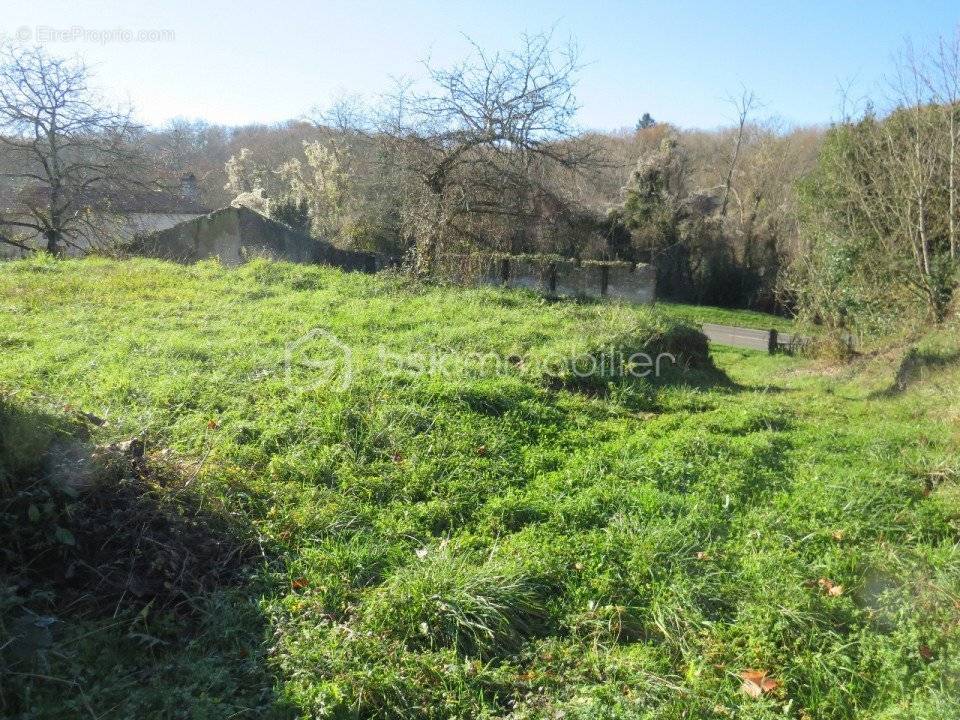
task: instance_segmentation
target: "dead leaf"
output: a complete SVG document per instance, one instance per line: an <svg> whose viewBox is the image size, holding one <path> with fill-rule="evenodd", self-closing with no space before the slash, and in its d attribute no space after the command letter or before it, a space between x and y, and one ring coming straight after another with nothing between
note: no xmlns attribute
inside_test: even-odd
<svg viewBox="0 0 960 720"><path fill-rule="evenodd" d="M843 541L845 537L845 532L842 530L837 530L832 533L832 537L834 541L839 542Z"/></svg>
<svg viewBox="0 0 960 720"><path fill-rule="evenodd" d="M487 453L487 449L485 445L479 445L475 450L476 454L480 456L485 456Z"/></svg>
<svg viewBox="0 0 960 720"><path fill-rule="evenodd" d="M828 595L832 597L838 597L842 595L844 591L843 586L825 577L821 577L817 582L820 588Z"/></svg>
<svg viewBox="0 0 960 720"><path fill-rule="evenodd" d="M925 644L921 644L918 649L919 654L922 659L927 662L931 662L934 658L934 654L932 650L929 646Z"/></svg>
<svg viewBox="0 0 960 720"><path fill-rule="evenodd" d="M219 423L216 419L210 419L207 424L207 428L211 430L219 428L220 424Z"/></svg>
<svg viewBox="0 0 960 720"><path fill-rule="evenodd" d="M699 551L695 555L695 559L703 561L711 559L710 555L704 551Z"/></svg>
<svg viewBox="0 0 960 720"><path fill-rule="evenodd" d="M293 580L291 584L293 589L296 590L304 589L308 586L308 582L306 578L300 577Z"/></svg>
<svg viewBox="0 0 960 720"><path fill-rule="evenodd" d="M741 687L741 691L753 698L757 698L773 691L780 687L780 682L770 677L767 670L747 669L739 673L743 681Z"/></svg>

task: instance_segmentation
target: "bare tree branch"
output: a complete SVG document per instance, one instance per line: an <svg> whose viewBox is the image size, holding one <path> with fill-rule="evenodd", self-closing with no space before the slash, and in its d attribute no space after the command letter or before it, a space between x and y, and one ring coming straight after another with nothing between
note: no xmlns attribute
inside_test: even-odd
<svg viewBox="0 0 960 720"><path fill-rule="evenodd" d="M111 202L142 186L148 170L139 146L143 130L132 120L131 111L108 109L90 88L88 71L82 63L49 56L40 48L24 49L7 46L0 51L0 152L9 171L3 174L4 190L14 198L10 206L0 211L0 229L29 230L23 237L11 238L9 232L0 232L0 242L22 249L40 247L57 254L66 246L81 247L74 239L80 228L86 229L89 241L99 240L89 219L91 213L109 213Z"/></svg>

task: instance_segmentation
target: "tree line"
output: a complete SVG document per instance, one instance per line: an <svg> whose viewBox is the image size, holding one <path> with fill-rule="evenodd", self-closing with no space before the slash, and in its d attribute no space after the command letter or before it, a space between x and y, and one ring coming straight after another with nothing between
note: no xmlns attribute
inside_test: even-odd
<svg viewBox="0 0 960 720"><path fill-rule="evenodd" d="M200 121L175 120L160 129L137 126L128 111L106 109L89 88L86 68L36 51L7 47L0 72L0 167L7 196L16 198L0 211L0 242L53 251L68 245L80 226L96 223L96 200L133 186L173 188L183 172L195 173L204 205L245 204L317 238L398 258L411 273L432 275L439 254L472 252L543 253L586 259L613 259L655 263L660 295L675 300L794 313L830 327L877 331L924 319L939 321L949 313L958 278L957 142L960 137L960 51L956 36L920 53L908 48L889 77L884 95L824 127L790 128L767 116L757 98L746 88L730 100L732 123L713 130L683 130L645 114L632 128L614 132L589 132L577 127L576 84L580 63L577 47L545 35L524 36L514 52L492 53L476 45L463 61L450 67L427 67L423 79L402 82L370 104L347 96L306 118L270 126L223 127Z"/></svg>

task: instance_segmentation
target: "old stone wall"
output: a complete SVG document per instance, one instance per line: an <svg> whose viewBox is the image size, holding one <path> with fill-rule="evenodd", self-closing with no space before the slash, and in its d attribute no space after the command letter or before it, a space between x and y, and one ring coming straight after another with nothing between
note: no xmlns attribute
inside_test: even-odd
<svg viewBox="0 0 960 720"><path fill-rule="evenodd" d="M656 274L654 266L649 264L638 264L634 266L624 263L610 263L607 269L606 291L605 295L610 298L630 300L634 302L651 303L655 302L656 280Z"/></svg>
<svg viewBox="0 0 960 720"><path fill-rule="evenodd" d="M194 262L202 259L217 257L224 265L235 265L256 257L262 257L300 263L322 263L354 271L373 272L378 268L374 254L340 249L330 244L305 235L247 208L228 207L147 236L134 244L132 252L182 262Z"/></svg>
<svg viewBox="0 0 960 720"><path fill-rule="evenodd" d="M652 265L610 261L583 261L558 259L545 256L515 256L472 254L445 254L439 262L440 273L452 281L464 284L491 284L540 292L546 295L564 297L603 297L641 303L652 303L655 299L655 273Z"/></svg>

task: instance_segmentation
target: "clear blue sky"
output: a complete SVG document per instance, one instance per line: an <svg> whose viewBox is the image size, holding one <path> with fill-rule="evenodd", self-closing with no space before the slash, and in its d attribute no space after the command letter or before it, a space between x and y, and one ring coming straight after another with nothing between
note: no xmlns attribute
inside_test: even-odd
<svg viewBox="0 0 960 720"><path fill-rule="evenodd" d="M859 93L873 92L906 36L919 45L954 31L960 21L960 0L749 2L636 1L570 2L531 0L493 0L430 2L426 0L249 2L208 0L3 1L0 31L9 34L47 32L40 28L100 30L173 30L176 39L162 42L97 42L95 38L50 42L49 49L60 54L82 54L96 69L100 85L113 97L132 101L144 121L155 124L177 115L223 123L270 122L299 116L341 92L372 96L387 87L389 75L418 75L428 54L438 64L461 57L467 50L463 32L490 49L513 47L519 33L555 27L558 37L574 36L588 65L582 73L578 90L582 126L606 129L632 125L643 112L685 127L712 127L730 119L724 99L744 85L755 90L769 113L794 124L825 123L837 115L839 83L854 80Z"/></svg>

